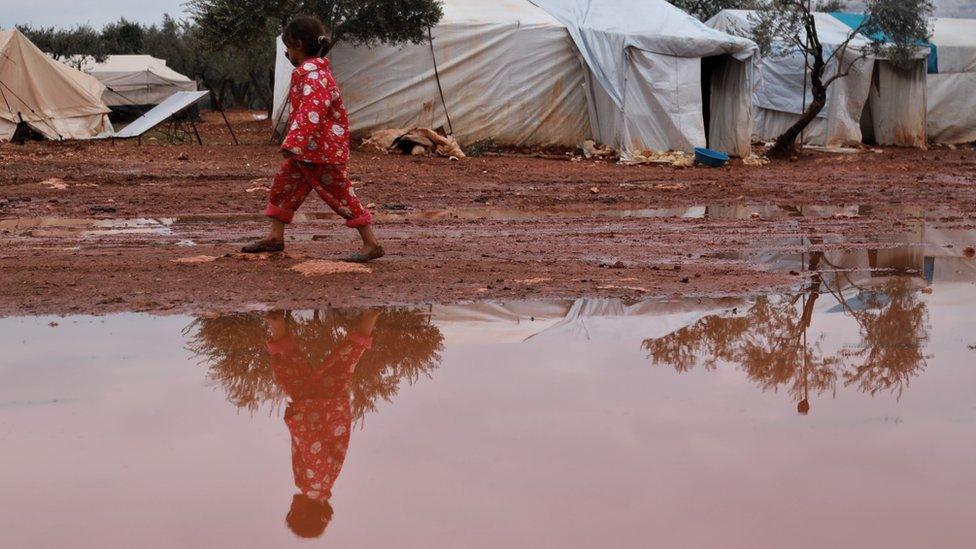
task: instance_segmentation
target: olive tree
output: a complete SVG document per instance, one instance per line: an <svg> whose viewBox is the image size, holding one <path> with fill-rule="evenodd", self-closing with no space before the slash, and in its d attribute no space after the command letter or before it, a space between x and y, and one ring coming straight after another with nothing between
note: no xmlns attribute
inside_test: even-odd
<svg viewBox="0 0 976 549"><path fill-rule="evenodd" d="M344 41L360 44L370 44L378 42L397 44L408 42L419 43L426 39L428 27L435 25L443 15L440 2L435 0L189 0L188 9L210 44L216 49L232 45L242 45L261 39L271 33L277 33L290 17L304 13L317 15L321 18L334 43Z"/></svg>
<svg viewBox="0 0 976 549"><path fill-rule="evenodd" d="M809 77L812 99L795 123L776 139L768 155L779 158L791 157L796 151L798 137L826 105L828 87L840 79L846 77L857 63L872 55L886 58L897 65L907 64L915 55L920 45L929 39L928 18L933 8L932 0L870 0L866 1L863 21L847 35L846 39L831 50L823 45L818 34L815 13L821 4L805 0L759 0L757 10L752 17L753 37L764 56L772 56L799 51L804 57ZM866 47L852 45L853 41L865 39L869 42ZM828 73L828 66L834 69Z"/></svg>

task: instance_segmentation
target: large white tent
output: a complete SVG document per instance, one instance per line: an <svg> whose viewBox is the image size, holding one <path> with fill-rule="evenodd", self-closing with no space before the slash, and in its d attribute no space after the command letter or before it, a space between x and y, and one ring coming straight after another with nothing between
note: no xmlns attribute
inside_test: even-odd
<svg viewBox="0 0 976 549"><path fill-rule="evenodd" d="M330 54L333 71L342 88L353 134L362 134L381 129L423 127L452 129L462 144L489 138L501 143L535 145L577 145L591 135L587 115L583 70L566 29L549 15L525 0L448 0L443 3L444 18L432 31L433 42L416 45L357 47L339 43ZM282 124L291 67L283 55L283 46L278 39L274 119ZM442 102L438 86L438 76L444 93Z"/></svg>
<svg viewBox="0 0 976 549"><path fill-rule="evenodd" d="M354 135L387 128L427 127L451 129L462 144L488 138L504 144L577 146L590 137L625 151L687 149L708 144L741 156L749 153L751 58L757 50L753 42L712 30L664 1L590 0L601 17L580 18L582 4L516 0L445 0L443 20L432 30L432 42L418 45L357 47L339 44L330 55L334 72L342 88ZM290 67L278 40L274 118L280 128L284 124ZM713 57L721 62L708 63L703 93L703 57ZM707 120L711 139L706 139L706 112L711 113Z"/></svg>
<svg viewBox="0 0 976 549"><path fill-rule="evenodd" d="M929 139L938 143L965 143L976 142L976 19L965 19L936 18L932 22L933 34L930 41L933 45L934 62L930 62L927 84L927 131Z"/></svg>
<svg viewBox="0 0 976 549"><path fill-rule="evenodd" d="M10 140L21 120L37 132L49 139L84 139L113 131L107 115L111 111L100 101L104 86L94 78L55 60L45 54L19 31L15 29L0 32L0 141Z"/></svg>
<svg viewBox="0 0 976 549"><path fill-rule="evenodd" d="M752 81L752 59L757 52L756 44L747 39L711 29L690 15L662 0L531 0L566 25L587 67L587 84L591 123L597 140L625 151L656 150L686 150L706 145L743 157L750 153L751 142L748 130L753 109L748 99ZM703 58L714 58L715 63L703 64Z"/></svg>
<svg viewBox="0 0 976 549"><path fill-rule="evenodd" d="M828 87L827 105L805 131L803 137L805 143L826 146L843 146L871 139L880 144L925 147L925 49L920 49L917 62L909 69L898 69L886 61L867 53L869 41L859 34L850 41L843 66L845 70L850 66L850 73ZM812 99L804 55L796 48L783 43L772 54L763 58L755 82L753 100L756 108L753 132L759 140L772 140L794 123ZM832 14L815 13L818 35L827 55L836 50L849 38L853 29ZM724 10L707 22L708 26L739 36L751 36L754 24L750 10ZM828 66L825 75L829 77L837 73L838 61L836 57Z"/></svg>
<svg viewBox="0 0 976 549"><path fill-rule="evenodd" d="M179 91L197 91L197 85L195 81L169 68L164 60L148 55L111 55L101 62L89 61L82 66L82 70L99 80L107 89L103 96L104 103L110 107L123 106L140 106L157 105L173 94Z"/></svg>

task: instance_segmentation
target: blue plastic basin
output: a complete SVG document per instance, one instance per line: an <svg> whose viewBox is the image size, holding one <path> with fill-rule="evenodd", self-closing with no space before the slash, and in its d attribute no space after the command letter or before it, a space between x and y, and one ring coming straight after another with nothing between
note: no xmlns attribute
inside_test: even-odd
<svg viewBox="0 0 976 549"><path fill-rule="evenodd" d="M729 156L725 153L706 148L699 148L694 149L696 162L709 167L720 167L725 165L729 160Z"/></svg>

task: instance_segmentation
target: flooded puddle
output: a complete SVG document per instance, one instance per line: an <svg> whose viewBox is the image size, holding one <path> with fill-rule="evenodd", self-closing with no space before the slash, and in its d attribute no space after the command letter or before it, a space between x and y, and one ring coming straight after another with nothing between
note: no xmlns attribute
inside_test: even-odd
<svg viewBox="0 0 976 549"><path fill-rule="evenodd" d="M0 319L0 487L0 545L7 547L288 547L310 537L327 547L810 547L969 547L976 498L976 276L945 257L896 260L875 252L874 269L822 270L793 292L752 298L627 302L608 300L491 303L368 310L276 311L200 317L133 315ZM809 256L808 264L822 267L830 258Z"/></svg>
<svg viewBox="0 0 976 549"><path fill-rule="evenodd" d="M878 207L859 205L835 206L766 205L716 205L650 209L562 209L556 208L538 209L483 207L458 208L419 211L378 208L377 219L418 221L463 220L522 221L540 219L591 217L619 219L683 218L688 219L735 220L756 219L777 220L799 218L822 219L850 219L875 216L894 215L908 219L940 217L948 214L915 207ZM170 236L182 226L245 223L264 223L267 217L254 213L228 213L224 214L196 214L177 217L133 218L70 218L44 217L0 219L0 230L19 235L37 237L86 237L124 235L143 235ZM301 212L296 215L296 222L333 221L336 217L332 212Z"/></svg>

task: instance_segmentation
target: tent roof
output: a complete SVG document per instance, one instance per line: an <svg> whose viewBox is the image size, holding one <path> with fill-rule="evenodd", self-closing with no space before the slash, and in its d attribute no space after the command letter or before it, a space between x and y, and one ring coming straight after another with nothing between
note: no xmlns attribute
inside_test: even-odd
<svg viewBox="0 0 976 549"><path fill-rule="evenodd" d="M742 37L730 35L707 26L689 14L663 0L530 0L570 28L571 32L595 33L626 38L626 46L656 53L684 57L704 57L725 54L730 54L742 59L750 57L757 48L752 41Z"/></svg>
<svg viewBox="0 0 976 549"><path fill-rule="evenodd" d="M492 24L505 23L536 26L549 26L564 27L561 23L544 11L527 0L496 0L492 1L478 0L442 0L444 15L438 25L465 24Z"/></svg>
<svg viewBox="0 0 976 549"><path fill-rule="evenodd" d="M742 60L752 57L759 49L751 40L708 27L687 13L662 0L530 0L536 5L546 11L566 26L581 55L601 86L620 109L623 105L625 75L628 50L635 49L650 53L685 58L698 58L728 54Z"/></svg>
<svg viewBox="0 0 976 549"><path fill-rule="evenodd" d="M40 122L52 118L66 118L109 113L109 109L99 100L105 88L98 80L51 58L38 48L17 29L0 31L0 89L3 93L0 103L0 117L12 122L18 122L18 112L27 122Z"/></svg>
<svg viewBox="0 0 976 549"><path fill-rule="evenodd" d="M711 27L739 36L751 36L754 26L749 17L756 13L754 10L723 10L710 19L706 24ZM814 16L817 27L817 32L822 44L829 48L833 48L843 43L849 36L853 29L829 13L816 12ZM851 47L863 47L868 45L868 41L864 38L859 36L852 40Z"/></svg>
<svg viewBox="0 0 976 549"><path fill-rule="evenodd" d="M150 72L165 80L173 82L191 82L191 79L173 70L166 65L166 61L149 55L109 55L104 62L95 62L89 58L82 66L82 70L87 73L97 75L111 73L139 73Z"/></svg>

